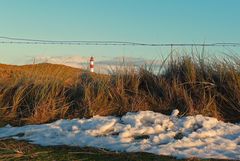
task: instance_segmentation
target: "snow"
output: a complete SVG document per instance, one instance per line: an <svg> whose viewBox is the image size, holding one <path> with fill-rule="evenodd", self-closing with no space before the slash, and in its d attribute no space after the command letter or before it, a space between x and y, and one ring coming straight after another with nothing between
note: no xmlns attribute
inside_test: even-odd
<svg viewBox="0 0 240 161"><path fill-rule="evenodd" d="M174 110L170 116L164 115L160 113L156 113L151 111L142 111L135 113L128 113L121 117L108 116L106 117L98 116L88 119L80 119L66 120L62 119L52 123L39 125L29 125L21 127L13 127L8 125L0 129L0 138L2 139L11 138L19 140L26 140L32 143L44 146L55 145L64 145L84 147L89 146L99 148L103 148L114 151L137 152L144 152L153 153L159 155L170 155L179 158L188 158L192 157L226 159L240 160L240 125L238 124L225 123L214 118L204 116L200 115L184 117L178 117L179 110Z"/></svg>

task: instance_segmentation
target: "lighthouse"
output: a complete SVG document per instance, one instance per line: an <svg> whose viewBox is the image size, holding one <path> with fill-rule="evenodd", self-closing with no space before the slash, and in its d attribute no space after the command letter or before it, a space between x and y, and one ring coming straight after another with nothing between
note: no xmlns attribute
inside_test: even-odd
<svg viewBox="0 0 240 161"><path fill-rule="evenodd" d="M90 72L94 72L94 59L92 55L90 58Z"/></svg>

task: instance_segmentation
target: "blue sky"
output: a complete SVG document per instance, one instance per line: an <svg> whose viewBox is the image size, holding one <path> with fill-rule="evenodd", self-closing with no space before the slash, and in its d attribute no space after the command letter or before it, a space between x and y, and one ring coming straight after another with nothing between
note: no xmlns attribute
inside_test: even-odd
<svg viewBox="0 0 240 161"><path fill-rule="evenodd" d="M0 36L18 37L42 39L57 40L105 40L132 41L150 43L183 43L240 42L240 9L240 0L117 0L19 0L0 0ZM74 55L87 56L93 55L97 57L106 56L106 57L127 56L150 58L154 58L166 50L161 48L143 47L128 47L84 46L67 46L35 45L12 45L0 44L0 62L5 63L22 64L27 58L41 55L50 56L70 56Z"/></svg>

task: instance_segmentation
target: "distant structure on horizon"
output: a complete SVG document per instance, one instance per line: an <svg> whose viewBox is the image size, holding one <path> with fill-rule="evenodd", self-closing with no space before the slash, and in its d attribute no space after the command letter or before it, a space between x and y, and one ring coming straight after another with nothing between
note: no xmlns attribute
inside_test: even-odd
<svg viewBox="0 0 240 161"><path fill-rule="evenodd" d="M90 72L94 72L94 57L92 55L90 58Z"/></svg>

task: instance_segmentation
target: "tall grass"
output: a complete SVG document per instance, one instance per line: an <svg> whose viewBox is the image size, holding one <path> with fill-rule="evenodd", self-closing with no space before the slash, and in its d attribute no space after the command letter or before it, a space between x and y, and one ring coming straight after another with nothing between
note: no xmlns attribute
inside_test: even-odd
<svg viewBox="0 0 240 161"><path fill-rule="evenodd" d="M224 121L236 122L240 120L240 62L238 58L229 57L224 59L209 58L205 58L201 56L187 56L169 57L161 67L158 74L150 67L139 67L139 71L134 68L125 68L117 69L108 75L99 74L95 74L84 71L62 66L44 64L25 67L20 71L12 70L10 78L1 77L0 82L0 123L9 123L17 125L49 122L61 118L90 117L96 115L121 115L131 111L150 110L163 113L168 114L174 109L179 109L181 115L193 115L200 114L217 118Z"/></svg>

